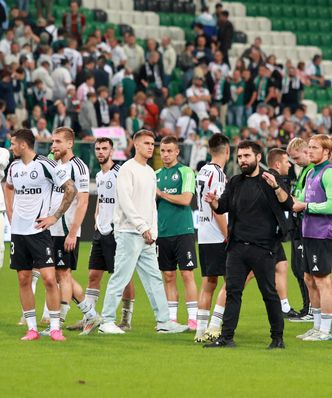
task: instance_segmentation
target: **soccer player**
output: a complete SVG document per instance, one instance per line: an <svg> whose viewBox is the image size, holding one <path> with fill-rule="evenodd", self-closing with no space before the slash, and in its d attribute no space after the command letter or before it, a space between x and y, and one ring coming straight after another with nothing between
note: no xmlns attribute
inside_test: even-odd
<svg viewBox="0 0 332 398"><path fill-rule="evenodd" d="M109 138L102 137L97 139L95 145L95 153L101 169L96 175L97 195L98 195L95 215L96 225L89 262L89 282L86 291L86 298L94 307L99 297L101 280L105 272L114 273L114 259L116 247L116 243L114 237L114 232L113 215L115 203L117 177L120 169L119 165L114 163L112 159L113 149L113 141ZM123 297L122 318L119 327L124 330L130 330L133 311L135 292L133 282L130 282L124 291Z"/></svg>
<svg viewBox="0 0 332 398"><path fill-rule="evenodd" d="M197 302L198 294L193 271L197 266L195 247L195 241L191 202L195 188L195 176L192 169L178 162L179 148L176 136L167 136L162 139L160 145L160 154L164 167L156 171L157 181L158 231L157 247L159 268L163 273L165 288L171 320L177 321L178 302L179 298L176 283L176 271L179 266L184 285L186 303L188 314L188 326L190 330L196 330Z"/></svg>
<svg viewBox="0 0 332 398"><path fill-rule="evenodd" d="M76 192L74 183L64 169L60 168L56 163L43 156L37 155L34 150L35 138L31 130L27 129L19 129L12 134L11 141L11 150L17 159L10 166L5 187L6 204L8 217L11 224L11 268L17 271L20 293L21 303L28 327L27 333L21 340L35 340L40 337L37 328L34 296L31 288L32 268L39 268L46 290L46 300L50 315L50 335L52 340L59 341L64 340L60 327L60 297L55 274L53 246L51 236L48 228L57 222L67 210L74 199ZM57 209L48 217L53 184L61 187L64 191L63 197Z"/></svg>
<svg viewBox="0 0 332 398"><path fill-rule="evenodd" d="M326 135L320 134L311 137L308 146L308 152L310 161L314 164L314 168L310 170L307 176L304 190L298 201L296 201L293 207L294 211L304 211L304 216L302 226L303 243L305 270L305 281L309 291L310 300L314 319L314 327L303 334L296 336L306 341L321 341L332 340L331 330L332 314L332 283L331 278L332 246L332 166L329 161L332 149L332 142L330 137Z"/></svg>
<svg viewBox="0 0 332 398"><path fill-rule="evenodd" d="M0 268L4 267L3 266L5 249L4 240L4 231L5 213L6 209L2 186L1 182L5 175L4 171L7 167L9 163L10 155L8 150L4 148L0 148Z"/></svg>
<svg viewBox="0 0 332 398"><path fill-rule="evenodd" d="M278 239L276 243L275 251L276 265L275 269L276 273L275 277L276 287L280 300L284 318L290 319L299 318L300 314L295 311L290 305L288 299L287 279L288 269L288 264L286 256L280 239ZM289 171L290 165L287 153L285 150L278 148L274 148L269 151L267 158L267 162L270 173L279 178L279 180L284 182L283 187L284 189L288 189L286 180Z"/></svg>
<svg viewBox="0 0 332 398"><path fill-rule="evenodd" d="M105 334L122 334L126 333L115 324L116 312L124 290L130 281L136 268L152 307L157 321L157 333L178 333L188 330L187 326L170 321L166 297L161 274L158 267L155 242L157 235L156 186L156 177L154 171L146 162L153 156L154 144L154 134L147 130L140 130L134 135L135 157L127 161L120 169L117 180L116 196L114 214L114 225L116 245L114 272L108 283L102 312L103 322L99 328L99 332Z"/></svg>
<svg viewBox="0 0 332 398"><path fill-rule="evenodd" d="M204 200L204 198L208 192L214 192L219 198L225 189L226 179L223 169L230 156L230 147L228 138L217 132L210 138L208 143L211 156L211 162L202 167L197 175L196 182L197 204L199 213L198 226L198 244L202 278L202 288L199 296L197 318L197 329L195 337L195 342L202 342L219 336L224 307L220 302L225 298L225 283L215 305L209 328L208 325L213 294L217 286L219 276L225 276L226 268L227 216L223 214L218 216Z"/></svg>
<svg viewBox="0 0 332 398"><path fill-rule="evenodd" d="M291 236L291 247L292 271L298 282L303 300L303 307L300 311L301 317L297 319L295 318L291 321L297 321L308 322L313 320L313 316L310 312L310 303L308 290L305 283L304 278L303 244L302 239L302 226L303 212L298 213L292 212L293 230ZM302 193L308 173L314 166L310 161L308 153L308 143L300 138L293 138L287 146L287 153L296 165L302 168L301 172L293 188L292 193L295 198L298 198Z"/></svg>
<svg viewBox="0 0 332 398"><path fill-rule="evenodd" d="M52 132L52 151L54 155L54 160L58 162L75 183L77 193L75 198L70 207L55 224L51 226L50 230L53 242L56 272L58 282L60 287L61 299L61 306L60 319L61 325L64 323L68 312L70 308L70 301L73 299L84 316L84 325L82 335L88 334L99 325L100 319L94 308L86 299L82 288L72 275L72 271L76 270L79 252L79 239L81 231L81 225L84 219L88 205L89 195L89 169L81 159L75 156L73 152L74 140L74 131L68 127L59 127ZM63 198L64 193L62 188L55 184L53 188L51 203L51 212L58 207ZM49 331L48 327L42 334L47 335Z"/></svg>

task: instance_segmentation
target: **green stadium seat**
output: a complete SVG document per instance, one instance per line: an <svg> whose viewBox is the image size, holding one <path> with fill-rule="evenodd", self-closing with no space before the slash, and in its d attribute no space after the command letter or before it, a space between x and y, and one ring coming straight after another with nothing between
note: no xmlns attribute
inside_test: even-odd
<svg viewBox="0 0 332 398"><path fill-rule="evenodd" d="M273 30L280 31L284 29L284 23L283 19L278 19L274 18L273 20L272 18L272 24Z"/></svg>
<svg viewBox="0 0 332 398"><path fill-rule="evenodd" d="M265 16L270 16L279 18L282 14L282 6L281 6L277 4L271 4L269 8L269 14Z"/></svg>
<svg viewBox="0 0 332 398"><path fill-rule="evenodd" d="M270 15L270 9L269 5L264 4L260 4L258 7L257 13L262 16L269 17Z"/></svg>
<svg viewBox="0 0 332 398"><path fill-rule="evenodd" d="M81 11L83 15L84 14L86 18L86 22L89 23L93 22L94 20L94 15L92 10L87 8L81 8L80 11Z"/></svg>
<svg viewBox="0 0 332 398"><path fill-rule="evenodd" d="M185 20L182 14L178 14L174 13L172 17L173 21L173 25L179 27L184 27L185 25ZM190 28L190 26L186 26L189 28Z"/></svg>
<svg viewBox="0 0 332 398"><path fill-rule="evenodd" d="M325 7L321 7L319 8L318 9L318 14L321 19L325 20L327 15L326 10L326 8Z"/></svg>
<svg viewBox="0 0 332 398"><path fill-rule="evenodd" d="M331 47L332 47L332 38L331 34L325 33L320 35L321 41L322 46Z"/></svg>
<svg viewBox="0 0 332 398"><path fill-rule="evenodd" d="M163 13L159 13L160 21L160 25L165 26L170 26L172 23L172 16L171 14Z"/></svg>
<svg viewBox="0 0 332 398"><path fill-rule="evenodd" d="M320 30L323 32L329 32L331 29L331 24L329 20L322 20L320 23Z"/></svg>
<svg viewBox="0 0 332 398"><path fill-rule="evenodd" d="M319 33L312 33L312 31L309 35L309 45L316 46L320 46L321 44L321 37Z"/></svg>
<svg viewBox="0 0 332 398"><path fill-rule="evenodd" d="M320 21L318 20L313 20L309 19L307 23L308 27L308 32L311 32L316 33L320 31Z"/></svg>
<svg viewBox="0 0 332 398"><path fill-rule="evenodd" d="M315 102L316 98L316 89L315 91L314 87L308 86L310 87L305 87L304 90L304 98L307 99L314 100Z"/></svg>
<svg viewBox="0 0 332 398"><path fill-rule="evenodd" d="M196 36L195 32L191 29L185 29L185 37L186 41L193 42L195 41Z"/></svg>
<svg viewBox="0 0 332 398"><path fill-rule="evenodd" d="M172 81L171 81L168 87L169 92L169 96L172 97L173 97L181 92L180 91L180 90L178 82Z"/></svg>
<svg viewBox="0 0 332 398"><path fill-rule="evenodd" d="M285 19L284 22L284 29L287 31L292 31L292 32L296 30L296 27L295 20L291 19Z"/></svg>
<svg viewBox="0 0 332 398"><path fill-rule="evenodd" d="M56 0L56 5L58 5L64 7L69 8L69 3L71 3L67 0Z"/></svg>
<svg viewBox="0 0 332 398"><path fill-rule="evenodd" d="M301 19L305 18L307 14L306 9L305 7L296 7L295 10L295 15L297 18L301 18Z"/></svg>
<svg viewBox="0 0 332 398"><path fill-rule="evenodd" d="M228 125L227 127L226 125L225 132L226 136L231 139L240 134L240 130L239 127L230 125Z"/></svg>
<svg viewBox="0 0 332 398"><path fill-rule="evenodd" d="M296 23L296 31L302 32L306 32L308 28L307 25L307 21L304 19L297 19L295 23Z"/></svg>
<svg viewBox="0 0 332 398"><path fill-rule="evenodd" d="M311 18L309 19L315 20L320 18L319 12L318 8L314 7L311 7L310 10L310 12L308 16Z"/></svg>
<svg viewBox="0 0 332 398"><path fill-rule="evenodd" d="M332 102L332 88L327 88L326 91L326 96L330 102L331 100Z"/></svg>
<svg viewBox="0 0 332 398"><path fill-rule="evenodd" d="M183 75L183 71L179 68L175 68L172 73L172 80L176 81L180 81L181 83Z"/></svg>
<svg viewBox="0 0 332 398"><path fill-rule="evenodd" d="M319 102L323 103L327 101L328 100L327 93L325 89L318 89L320 88L316 89L316 101Z"/></svg>
<svg viewBox="0 0 332 398"><path fill-rule="evenodd" d="M324 47L323 49L322 47L323 53L323 58L327 60L332 60L332 48L330 47Z"/></svg>
<svg viewBox="0 0 332 398"><path fill-rule="evenodd" d="M259 13L258 4L254 3L255 4L246 4L246 9L248 17L249 16L255 16L259 15Z"/></svg>
<svg viewBox="0 0 332 398"><path fill-rule="evenodd" d="M294 18L295 12L297 8L297 6L294 6L285 4L284 6L283 4L283 16L290 19Z"/></svg>

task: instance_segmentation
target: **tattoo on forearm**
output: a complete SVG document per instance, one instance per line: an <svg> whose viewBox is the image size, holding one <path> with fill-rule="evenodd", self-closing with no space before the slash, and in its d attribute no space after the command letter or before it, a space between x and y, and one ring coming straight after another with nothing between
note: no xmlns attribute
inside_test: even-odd
<svg viewBox="0 0 332 398"><path fill-rule="evenodd" d="M73 181L71 180L67 180L62 186L65 192L61 203L58 209L54 214L54 216L58 219L60 219L70 206L76 195L77 191Z"/></svg>

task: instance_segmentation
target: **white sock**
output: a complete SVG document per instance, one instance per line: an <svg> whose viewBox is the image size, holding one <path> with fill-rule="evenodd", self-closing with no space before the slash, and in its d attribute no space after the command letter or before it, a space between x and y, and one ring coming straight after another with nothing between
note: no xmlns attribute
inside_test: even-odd
<svg viewBox="0 0 332 398"><path fill-rule="evenodd" d="M45 300L43 313L42 318L43 319L48 319L50 318L49 313L49 312L46 301Z"/></svg>
<svg viewBox="0 0 332 398"><path fill-rule="evenodd" d="M280 300L281 304L282 310L283 313L287 313L289 312L291 308L289 302L287 298L286 298L282 300Z"/></svg>
<svg viewBox="0 0 332 398"><path fill-rule="evenodd" d="M124 323L131 325L132 318L134 305L135 300L122 299L123 304L122 309L122 317L121 324Z"/></svg>
<svg viewBox="0 0 332 398"><path fill-rule="evenodd" d="M96 316L96 312L92 304L90 303L85 299L82 302L77 304L77 307L81 310L85 317L85 318L90 319Z"/></svg>
<svg viewBox="0 0 332 398"><path fill-rule="evenodd" d="M36 313L35 309L30 309L32 310L24 311L23 310L23 315L26 320L28 328L28 330L30 330L32 329L36 331L38 330L37 328Z"/></svg>
<svg viewBox="0 0 332 398"><path fill-rule="evenodd" d="M177 321L178 301L168 301L168 306L169 310L170 320L175 321Z"/></svg>
<svg viewBox="0 0 332 398"><path fill-rule="evenodd" d="M60 330L60 311L53 311L49 310L50 320L50 330L51 332L54 330Z"/></svg>
<svg viewBox="0 0 332 398"><path fill-rule="evenodd" d="M34 295L36 291L36 286L39 278L40 276L40 272L35 270L33 270L32 273L32 290Z"/></svg>
<svg viewBox="0 0 332 398"><path fill-rule="evenodd" d="M101 289L97 289L87 288L85 294L85 299L86 299L88 303L92 304L95 309L96 305L96 304L99 298L100 290Z"/></svg>
<svg viewBox="0 0 332 398"><path fill-rule="evenodd" d="M318 330L320 330L321 318L321 309L319 308L313 308L312 306L312 312L314 319L314 328Z"/></svg>
<svg viewBox="0 0 332 398"><path fill-rule="evenodd" d="M188 315L188 320L192 320L196 321L197 317L198 303L197 301L193 301L189 302L186 302L187 309Z"/></svg>
<svg viewBox="0 0 332 398"><path fill-rule="evenodd" d="M321 318L320 331L325 333L328 334L330 333L331 329L332 318L332 314L322 313L321 314Z"/></svg>
<svg viewBox="0 0 332 398"><path fill-rule="evenodd" d="M210 321L209 327L218 328L222 327L221 326L223 315L225 308L216 304Z"/></svg>
<svg viewBox="0 0 332 398"><path fill-rule="evenodd" d="M65 322L67 314L70 309L70 305L66 302L62 301L61 303L60 310L60 322L63 323Z"/></svg>
<svg viewBox="0 0 332 398"><path fill-rule="evenodd" d="M210 315L210 311L208 310L202 309L198 309L197 312L197 332L202 332L203 334L206 330L208 326L209 317Z"/></svg>

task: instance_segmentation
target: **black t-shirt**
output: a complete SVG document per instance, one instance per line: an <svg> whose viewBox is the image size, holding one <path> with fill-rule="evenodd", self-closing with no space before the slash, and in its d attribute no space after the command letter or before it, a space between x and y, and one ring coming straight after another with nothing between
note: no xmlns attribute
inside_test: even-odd
<svg viewBox="0 0 332 398"><path fill-rule="evenodd" d="M245 82L244 95L244 104L247 105L251 99L254 92L257 91L256 88L256 87L252 79L249 79L249 80Z"/></svg>
<svg viewBox="0 0 332 398"><path fill-rule="evenodd" d="M241 184L236 202L236 214L234 222L233 235L233 240L238 241L249 242L268 249L269 250L273 250L275 244L277 229L277 221L273 213L266 197L262 189L260 181L259 182L260 176L254 177L246 177Z"/></svg>

